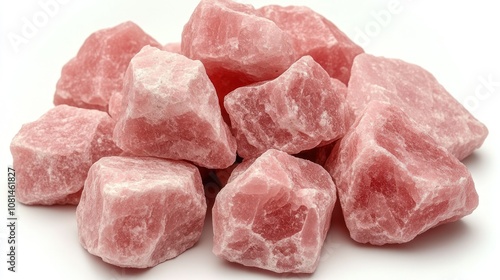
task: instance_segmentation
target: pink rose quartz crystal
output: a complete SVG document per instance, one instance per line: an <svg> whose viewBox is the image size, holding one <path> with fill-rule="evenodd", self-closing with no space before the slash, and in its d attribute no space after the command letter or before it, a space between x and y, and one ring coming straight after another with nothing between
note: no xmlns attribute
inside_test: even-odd
<svg viewBox="0 0 500 280"><path fill-rule="evenodd" d="M375 100L389 102L403 110L410 117L420 124L426 133L460 160L466 157L482 145L488 133L487 128L470 114L459 102L450 95L434 76L419 66L396 59L383 58L367 54L360 54L354 61L348 88L347 100L352 107L355 114L359 115L370 101Z"/></svg>
<svg viewBox="0 0 500 280"><path fill-rule="evenodd" d="M72 59L63 67L60 79L57 83L54 99L54 105L65 104L83 108L96 109L104 111L108 111L108 103L111 96L115 93L121 92L124 74L131 59L143 46L150 45L157 47L162 47L157 41L147 34L138 26L134 23L129 21L113 27L97 31L89 36L81 47L76 57Z"/></svg>
<svg viewBox="0 0 500 280"><path fill-rule="evenodd" d="M13 163L17 175L16 198L24 204L39 204L43 205L62 204L78 204L88 169L95 162L102 157L121 154L121 150L112 142L112 134L114 123L107 113L96 110L85 109L64 105L60 105L53 108L37 120L24 125L12 140L10 148L13 158Z"/></svg>
<svg viewBox="0 0 500 280"><path fill-rule="evenodd" d="M296 158L278 150L269 150L257 159L240 164L234 171L237 175L230 178L228 183L218 194L213 210L214 245L212 250L216 255L229 261L277 272L308 273L314 272L318 264L322 246L330 226L331 216L336 199L335 186L329 174L320 166L309 161Z"/></svg>
<svg viewBox="0 0 500 280"><path fill-rule="evenodd" d="M215 90L206 73L202 63L188 58L182 55L164 51L152 47L146 46L132 59L126 74L124 84L122 106L114 131L114 141L125 151L138 156L152 156L170 159L187 160L192 162L199 166L209 168L225 168L233 164L236 158L236 142L225 122L223 121Z"/></svg>
<svg viewBox="0 0 500 280"><path fill-rule="evenodd" d="M200 238L202 231L207 208L201 178L197 168L193 165L185 162L146 157L106 157L95 163L90 169L80 203L76 211L79 238L82 246L92 254L100 257L106 262L123 267L144 268L153 266L177 256L194 245Z"/></svg>
<svg viewBox="0 0 500 280"><path fill-rule="evenodd" d="M224 104L231 120L231 125L238 144L238 154L244 158L256 157L271 148L280 150L292 154L311 149L319 145L327 144L343 136L350 120L347 120L349 109L344 97L347 90L344 84L337 80L330 78L324 69L309 56L305 56L296 62L280 76L273 80L239 88L227 95Z"/></svg>
<svg viewBox="0 0 500 280"><path fill-rule="evenodd" d="M353 239L359 242L380 245L388 243L402 243L410 241L420 234L431 228L444 223L455 221L472 212L478 206L478 198L471 175L465 166L457 158L440 146L424 131L422 126L413 121L401 110L395 106L375 101L368 105L354 124L335 148L325 166L336 182L338 193L346 224Z"/></svg>
<svg viewBox="0 0 500 280"><path fill-rule="evenodd" d="M208 74L218 93L221 106L225 95L236 88L252 83L276 78L288 68L297 58L291 37L270 20L258 15L256 10L250 5L246 5L228 0L202 0L196 8L184 28L182 33L181 52L189 58L201 60L205 66ZM223 111L224 116L228 122L227 116Z"/></svg>
<svg viewBox="0 0 500 280"><path fill-rule="evenodd" d="M301 6L290 6L284 7L276 5L263 6L258 10L259 14L273 21L292 38L293 46L299 57L306 55L312 56L326 71L330 76L339 80L347 85L350 75L350 70L354 59L358 54L363 53L363 49L351 40L336 26L333 23L309 8Z"/></svg>

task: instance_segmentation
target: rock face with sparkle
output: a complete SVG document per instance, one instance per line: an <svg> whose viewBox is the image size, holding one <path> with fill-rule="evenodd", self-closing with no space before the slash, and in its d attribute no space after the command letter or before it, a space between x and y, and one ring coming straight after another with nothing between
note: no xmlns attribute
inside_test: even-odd
<svg viewBox="0 0 500 280"><path fill-rule="evenodd" d="M317 267L322 246L330 225L331 216L336 199L335 186L329 174L320 166L309 161L297 158L277 150L269 150L257 159L244 162L236 167L227 184L218 194L213 210L214 242L213 252L226 260L277 272L312 273Z"/></svg>
<svg viewBox="0 0 500 280"><path fill-rule="evenodd" d="M200 239L207 208L201 178L196 167L184 162L145 157L106 157L96 162L90 169L80 203L76 211L78 230L80 242L90 253L100 257L106 262L123 267L144 268L153 266L177 256L195 244Z"/></svg>
<svg viewBox="0 0 500 280"><path fill-rule="evenodd" d="M478 206L478 197L474 187L474 183L467 168L450 153L436 143L434 139L424 132L424 128L412 120L401 110L395 106L374 101L367 106L342 140L338 142L325 166L336 182L340 201L346 224L353 239L359 242L380 245L388 243L403 243L414 239L418 234L443 223L455 221L472 212Z"/></svg>

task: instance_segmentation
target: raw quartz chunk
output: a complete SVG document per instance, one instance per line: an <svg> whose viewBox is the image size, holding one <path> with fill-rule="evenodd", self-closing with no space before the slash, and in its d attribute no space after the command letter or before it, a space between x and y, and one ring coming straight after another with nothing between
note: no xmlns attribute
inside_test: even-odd
<svg viewBox="0 0 500 280"><path fill-rule="evenodd" d="M345 101L346 87L340 81L330 78L323 68L309 56L304 56L296 62L279 77L271 81L239 88L227 95L224 104L226 109L230 116L231 124L237 143L238 154L244 158L256 157L271 148L278 149L293 154L331 142L343 136L348 126L349 109Z"/></svg>
<svg viewBox="0 0 500 280"><path fill-rule="evenodd" d="M255 82L273 79L285 71L297 58L291 37L270 20L257 15L257 11L251 6L238 3L228 0L202 0L196 8L184 28L182 35L181 52L189 58L201 60L205 66L208 74L218 93L221 107L225 95L236 88Z"/></svg>
<svg viewBox="0 0 500 280"><path fill-rule="evenodd" d="M331 216L336 199L335 186L329 174L320 166L309 161L296 158L278 150L269 150L257 159L243 162L234 170L228 184L221 190L216 199L213 211L214 241L213 253L229 261L277 272L308 273L314 272L319 262L320 252L330 225Z"/></svg>
<svg viewBox="0 0 500 280"><path fill-rule="evenodd" d="M121 92L124 74L131 59L144 46L149 45L161 47L159 43L147 34L138 26L134 23L129 21L116 26L98 31L89 36L81 47L76 57L72 59L63 67L60 79L57 84L54 99L54 105L65 104L83 108L96 109L103 111L108 111L108 103L111 95Z"/></svg>
<svg viewBox="0 0 500 280"><path fill-rule="evenodd" d="M184 162L142 157L106 157L96 162L90 169L80 203L77 207L76 213L79 237L81 245L92 254L100 257L106 262L123 267L144 268L153 266L177 256L194 245L199 239L201 235L207 208L204 196L201 178L196 167Z"/></svg>
<svg viewBox="0 0 500 280"><path fill-rule="evenodd" d="M487 128L470 114L459 102L452 97L433 75L420 67L400 60L373 56L368 54L361 54L355 58L349 83L347 99L355 114L359 115L372 100L387 101L400 108L419 124L437 143L445 148L460 160L465 158L482 145L488 133Z"/></svg>
<svg viewBox="0 0 500 280"><path fill-rule="evenodd" d="M225 168L234 163L236 156L236 142L222 118L215 90L207 75L201 62L189 59L181 55L160 50L153 47L146 46L132 59L125 76L124 85L123 107L114 130L114 141L125 151L138 156L152 156L170 159L188 160L200 166L208 168Z"/></svg>
<svg viewBox="0 0 500 280"><path fill-rule="evenodd" d="M107 113L95 110L84 109L63 105L54 107L34 122L23 125L12 141L10 147L13 158L13 164L17 174L16 199L25 204L39 204L43 205L62 204L78 204L87 173L91 165L101 157L120 154L121 150L112 142L112 134L114 123Z"/></svg>
<svg viewBox="0 0 500 280"><path fill-rule="evenodd" d="M330 76L339 80L347 85L350 75L350 70L352 66L353 60L358 54L363 53L363 49L357 45L351 40L339 29L331 22L319 14L309 8L301 6L292 6L284 7L275 5L263 6L258 10L259 14L273 21L292 38L294 48L299 57L306 55L312 56L326 71Z"/></svg>
<svg viewBox="0 0 500 280"><path fill-rule="evenodd" d="M441 147L416 123L397 107L375 101L370 103L344 137L335 148L326 164L326 168L332 176L337 185L339 198L347 226L353 239L359 242L380 245L388 243L403 243L411 240L421 233L440 224L457 220L473 211L478 206L478 198L471 175L465 166L451 154Z"/></svg>

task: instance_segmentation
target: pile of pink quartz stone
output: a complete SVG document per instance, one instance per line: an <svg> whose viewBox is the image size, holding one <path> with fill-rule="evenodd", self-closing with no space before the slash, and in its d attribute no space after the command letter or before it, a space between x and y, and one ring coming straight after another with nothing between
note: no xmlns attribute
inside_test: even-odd
<svg viewBox="0 0 500 280"><path fill-rule="evenodd" d="M479 203L471 175L461 161L482 145L488 130L448 93L430 73L418 66L399 60L366 54L329 20L306 7L265 6L259 9L227 0L201 0L183 30L181 42L163 46L131 21L95 32L87 38L75 57L64 66L54 97L54 107L36 121L23 126L11 143L14 166L18 174L17 199L27 205L75 204L80 244L89 252L116 266L142 268L151 267L175 257L196 244L201 235L207 211L211 211L213 227L213 254L225 260L280 273L313 273L317 268L323 243L330 228L332 213L338 197L347 228L355 241L377 245L408 242L429 229L461 218L471 213ZM223 187L209 208L203 185L214 181Z"/></svg>

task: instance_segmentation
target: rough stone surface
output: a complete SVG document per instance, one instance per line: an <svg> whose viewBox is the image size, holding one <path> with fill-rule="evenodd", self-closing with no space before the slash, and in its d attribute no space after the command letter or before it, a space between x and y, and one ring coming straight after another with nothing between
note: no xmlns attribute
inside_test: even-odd
<svg viewBox="0 0 500 280"><path fill-rule="evenodd" d="M13 162L17 177L16 196L17 200L25 204L39 204L43 205L62 204L78 204L87 173L91 165L101 157L120 154L121 150L112 142L113 120L105 113L100 111L84 109L63 105L51 109L36 121L24 125L12 140L10 148L13 158Z"/></svg>
<svg viewBox="0 0 500 280"><path fill-rule="evenodd" d="M224 104L230 117L232 128L238 144L238 154L244 158L256 157L271 148L278 149L292 154L311 149L319 145L327 144L343 136L347 128L348 107L344 97L347 89L340 81L331 79L324 69L309 56L305 56L300 59L279 77L271 81L239 88L227 95Z"/></svg>
<svg viewBox="0 0 500 280"><path fill-rule="evenodd" d="M483 144L488 132L487 128L470 114L460 103L452 97L433 75L418 66L396 59L383 58L361 53L354 61L351 77L348 88L347 100L357 116L364 109L369 102L374 100L390 102L400 108L418 123L422 125L424 130L434 138L440 145L444 147L459 159L463 159Z"/></svg>
<svg viewBox="0 0 500 280"><path fill-rule="evenodd" d="M202 0L194 11L190 19L184 28L182 35L181 52L191 59L201 60L205 66L208 74L218 93L221 107L225 95L236 88L255 82L267 80L275 78L285 71L297 58L291 37L270 20L259 16L253 7L228 0ZM223 114L227 120L227 115Z"/></svg>
<svg viewBox="0 0 500 280"><path fill-rule="evenodd" d="M296 158L278 150L269 150L257 159L240 164L233 172L228 184L218 194L213 210L214 240L213 252L226 260L277 272L313 273L318 265L321 249L330 225L331 216L336 199L335 186L328 173L320 166L309 161Z"/></svg>
<svg viewBox="0 0 500 280"><path fill-rule="evenodd" d="M236 143L221 115L215 90L207 75L201 62L189 59L181 55L145 46L131 61L125 77L122 108L114 132L114 140L123 150L139 156L152 156L164 158L188 160L200 166L210 168L225 168L234 163L236 156Z"/></svg>
<svg viewBox="0 0 500 280"><path fill-rule="evenodd" d="M299 57L306 55L310 55L327 71L330 76L339 80L347 85L350 75L350 70L354 59L358 54L363 53L363 49L351 40L339 29L333 23L309 8L301 6L292 6L284 7L275 5L263 6L258 10L259 14L273 21L292 38L294 48Z"/></svg>
<svg viewBox="0 0 500 280"><path fill-rule="evenodd" d="M347 226L353 239L359 242L380 245L388 243L403 243L411 240L421 233L440 224L457 220L473 211L478 206L478 197L474 187L474 183L468 170L458 159L441 147L427 134L423 131L421 126L409 118L405 113L395 106L375 101L369 105L335 148L326 164L326 168L332 176L337 185L339 198Z"/></svg>
<svg viewBox="0 0 500 280"><path fill-rule="evenodd" d="M201 235L207 208L204 196L201 178L196 167L184 162L142 157L106 157L96 162L90 169L81 200L76 212L80 244L91 253L102 258L106 262L123 267L144 268L153 266L177 256L195 244Z"/></svg>
<svg viewBox="0 0 500 280"><path fill-rule="evenodd" d="M89 36L81 47L76 57L72 59L63 67L60 79L57 84L54 99L54 105L65 104L83 108L96 109L104 111L108 111L108 102L112 94L121 91L123 76L132 57L145 45L149 45L161 47L159 43L147 34L138 26L132 22L126 22L114 27L101 30L94 33Z"/></svg>

